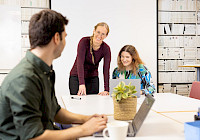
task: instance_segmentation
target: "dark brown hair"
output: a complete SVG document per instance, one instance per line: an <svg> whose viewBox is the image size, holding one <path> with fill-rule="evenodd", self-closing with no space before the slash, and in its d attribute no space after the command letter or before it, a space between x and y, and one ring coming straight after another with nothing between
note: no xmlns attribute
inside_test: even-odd
<svg viewBox="0 0 200 140"><path fill-rule="evenodd" d="M55 33L58 32L62 41L62 37L61 34L64 30L64 25L66 25L68 24L68 20L63 16L59 13L55 11L48 9L47 10L43 10L33 15L30 21L29 28L29 36L31 47L31 49L33 49L37 46L42 47L46 45L50 42Z"/></svg>
<svg viewBox="0 0 200 140"><path fill-rule="evenodd" d="M132 70L134 74L136 74L136 70L137 70L139 64L144 64L140 57L139 56L139 55L135 47L131 45L126 45L122 48L121 49L118 55L117 62L119 71L124 71L125 69L125 68L122 63L121 60L121 56L122 52L127 52L131 55L132 59Z"/></svg>

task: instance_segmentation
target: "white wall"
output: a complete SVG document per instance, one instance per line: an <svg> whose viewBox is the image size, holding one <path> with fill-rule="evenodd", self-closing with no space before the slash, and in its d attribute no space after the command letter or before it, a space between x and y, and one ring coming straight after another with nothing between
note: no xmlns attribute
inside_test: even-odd
<svg viewBox="0 0 200 140"><path fill-rule="evenodd" d="M16 65L18 64L21 59L21 10L20 6L16 5L0 5L0 32L1 30L0 37L0 70L7 70L11 69Z"/></svg>
<svg viewBox="0 0 200 140"><path fill-rule="evenodd" d="M100 22L106 22L110 28L110 32L108 36L104 41L110 46L111 50L112 60L111 58L110 76L113 70L117 65L117 56L120 49L125 45L129 44L134 45L137 49L142 59L150 70L152 74L154 83L157 84L157 53L156 44L157 40L156 33L156 15L157 11L156 6L156 0L141 0L143 1L135 0L103 0L99 1L91 0L51 0L51 5L52 9L57 11L61 13L69 19L69 23L66 27L66 31L68 35L66 38L66 46L63 52L61 57L54 62L54 68L56 72L56 91L58 99L63 95L69 94L68 82L69 80L69 73L72 67L76 57L77 50L77 46L80 39L85 36L91 36L95 25ZM102 66L101 62L99 67L100 87L100 91L104 91L103 83Z"/></svg>

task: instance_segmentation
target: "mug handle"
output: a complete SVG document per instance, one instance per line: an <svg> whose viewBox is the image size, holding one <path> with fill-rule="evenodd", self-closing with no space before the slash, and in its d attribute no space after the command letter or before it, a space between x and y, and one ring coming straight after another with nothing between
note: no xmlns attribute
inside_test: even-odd
<svg viewBox="0 0 200 140"><path fill-rule="evenodd" d="M108 131L108 128L105 128L103 131L103 137L107 139L108 139L110 138L106 135L106 131Z"/></svg>

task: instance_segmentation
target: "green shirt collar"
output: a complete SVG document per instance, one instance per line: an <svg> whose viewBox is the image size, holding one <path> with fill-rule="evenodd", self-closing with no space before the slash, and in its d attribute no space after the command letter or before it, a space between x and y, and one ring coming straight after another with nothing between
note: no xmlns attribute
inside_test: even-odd
<svg viewBox="0 0 200 140"><path fill-rule="evenodd" d="M50 74L48 73L52 72L52 66L49 67L46 63L30 51L27 51L26 56L27 60L33 65L39 68L43 71L44 74Z"/></svg>

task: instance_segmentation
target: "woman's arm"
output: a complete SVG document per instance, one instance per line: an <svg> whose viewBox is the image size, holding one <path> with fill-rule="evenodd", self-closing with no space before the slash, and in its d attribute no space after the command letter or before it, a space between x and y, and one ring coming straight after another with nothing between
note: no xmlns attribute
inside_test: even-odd
<svg viewBox="0 0 200 140"><path fill-rule="evenodd" d="M151 74L149 70L144 65L140 66L142 65L139 66L139 70L138 74L141 79L142 89L141 89L143 94L149 94L153 95L153 92L154 94L156 90L152 80Z"/></svg>
<svg viewBox="0 0 200 140"><path fill-rule="evenodd" d="M104 91L109 91L109 76L110 68L111 56L111 52L109 47L108 45L106 49L104 49L104 61L103 68L104 82Z"/></svg>
<svg viewBox="0 0 200 140"><path fill-rule="evenodd" d="M86 90L84 76L84 66L86 51L86 41L88 41L84 38L82 38L79 43L78 45L77 54L77 70L79 82L79 90L77 94L80 95L86 95Z"/></svg>

